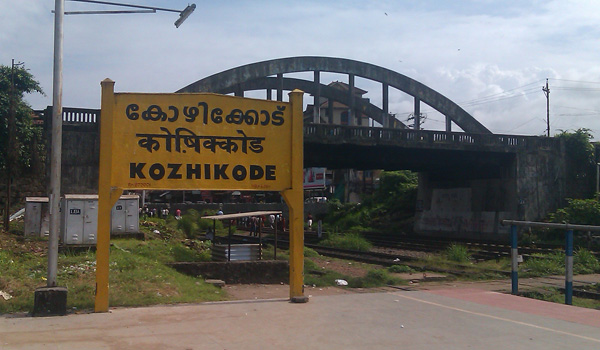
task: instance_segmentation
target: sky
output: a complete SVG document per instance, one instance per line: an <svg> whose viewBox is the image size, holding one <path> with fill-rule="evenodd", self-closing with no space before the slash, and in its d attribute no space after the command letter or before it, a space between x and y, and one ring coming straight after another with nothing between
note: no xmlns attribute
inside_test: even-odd
<svg viewBox="0 0 600 350"><path fill-rule="evenodd" d="M177 29L174 25L178 13L110 15L66 15L64 23L63 85L63 107L100 108L100 82L106 78L114 79L116 92L173 92L204 77L241 65L278 58L298 56L321 56L346 58L366 62L398 72L429 86L458 104L492 132L501 134L542 135L546 133L546 96L542 90L548 78L551 134L586 128L600 140L600 0L474 0L440 1L434 0L326 1L225 0L196 2L196 11ZM0 65L11 65L11 59L24 64L40 83L46 95L27 95L26 99L35 110L52 104L54 0L0 0ZM405 122L413 108L413 97L391 88L389 111ZM119 2L181 10L189 4L186 0L126 0ZM445 129L444 116L424 104L420 109L426 118L422 127L428 130ZM364 96L381 108L381 84L357 77L356 86L369 92ZM66 1L65 11L120 10L125 8ZM348 81L347 75L322 73L321 82ZM246 96L265 98L265 93L253 93ZM291 75L310 79L312 73ZM305 102L312 103L312 97L305 95Z"/></svg>

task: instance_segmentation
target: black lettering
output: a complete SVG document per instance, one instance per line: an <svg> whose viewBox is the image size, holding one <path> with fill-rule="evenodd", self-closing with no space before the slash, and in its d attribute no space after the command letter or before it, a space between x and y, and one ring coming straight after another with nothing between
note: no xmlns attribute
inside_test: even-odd
<svg viewBox="0 0 600 350"><path fill-rule="evenodd" d="M146 163L130 163L130 178L136 178L144 179L146 178L143 173L142 171Z"/></svg>
<svg viewBox="0 0 600 350"><path fill-rule="evenodd" d="M279 126L283 124L284 122L283 115L283 111L285 111L286 106L277 106L277 111L273 112L271 116L272 120L272 124L275 126Z"/></svg>
<svg viewBox="0 0 600 350"><path fill-rule="evenodd" d="M238 181L242 181L246 178L247 174L247 170L246 169L243 165L237 165L233 168L232 173L232 175L234 179Z"/></svg>
<svg viewBox="0 0 600 350"><path fill-rule="evenodd" d="M265 179L268 180L276 180L276 166L274 165L266 165L265 168Z"/></svg>
<svg viewBox="0 0 600 350"><path fill-rule="evenodd" d="M257 165L250 165L250 180L256 180L261 179L264 175L264 171L262 167Z"/></svg>
<svg viewBox="0 0 600 350"><path fill-rule="evenodd" d="M218 165L220 164L214 164L214 179L217 180L221 179L222 177L224 180L228 180L229 179L225 172L228 166L228 164Z"/></svg>
<svg viewBox="0 0 600 350"><path fill-rule="evenodd" d="M208 107L207 103L203 102L199 102L198 105L199 109L201 106L203 109L203 114L202 112L203 118L203 123L206 124L208 123L208 119L207 121L208 115Z"/></svg>
<svg viewBox="0 0 600 350"><path fill-rule="evenodd" d="M168 108L173 111L173 116L168 118L169 123L170 122L173 122L177 120L178 119L179 111L176 106L169 106Z"/></svg>
<svg viewBox="0 0 600 350"><path fill-rule="evenodd" d="M186 118L185 120L188 122L194 122L196 118L199 114L199 109L196 107L189 107L185 106L183 110L183 114L187 117Z"/></svg>
<svg viewBox="0 0 600 350"><path fill-rule="evenodd" d="M261 125L268 125L270 120L270 116L269 112L265 110L261 110L260 114L265 116L265 120L263 121L261 121Z"/></svg>
<svg viewBox="0 0 600 350"><path fill-rule="evenodd" d="M168 168L172 170L171 171L167 178L170 179L180 179L183 177L181 176L183 175L179 174L179 168L180 170L182 164L167 164Z"/></svg>
<svg viewBox="0 0 600 350"><path fill-rule="evenodd" d="M223 120L222 116L223 110L219 108L216 108L211 111L211 119L213 123L220 124Z"/></svg>
<svg viewBox="0 0 600 350"><path fill-rule="evenodd" d="M136 104L129 104L126 108L126 115L128 119L133 120L137 120L139 117L139 113L132 113L132 111L135 112L139 110L139 106Z"/></svg>
<svg viewBox="0 0 600 350"><path fill-rule="evenodd" d="M149 172L149 176L154 180L160 180L164 177L165 173L165 169L163 165L159 163L155 163L150 167Z"/></svg>
<svg viewBox="0 0 600 350"><path fill-rule="evenodd" d="M146 111L142 113L142 119L146 120L157 121L161 120L163 121L167 119L166 113L162 111L161 107L157 105L150 105Z"/></svg>
<svg viewBox="0 0 600 350"><path fill-rule="evenodd" d="M211 175L210 164L205 164L204 167L205 169L204 174L205 174L204 178L209 180L211 179Z"/></svg>
<svg viewBox="0 0 600 350"><path fill-rule="evenodd" d="M187 179L192 179L193 176L196 179L200 179L201 177L201 169L200 164L187 164Z"/></svg>

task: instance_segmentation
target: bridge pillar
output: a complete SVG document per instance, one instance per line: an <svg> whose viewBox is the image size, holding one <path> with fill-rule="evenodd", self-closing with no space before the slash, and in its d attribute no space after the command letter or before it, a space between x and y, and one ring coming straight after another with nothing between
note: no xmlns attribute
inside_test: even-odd
<svg viewBox="0 0 600 350"><path fill-rule="evenodd" d="M334 124L333 105L333 101L330 99L328 99L327 111L328 123L330 124Z"/></svg>
<svg viewBox="0 0 600 350"><path fill-rule="evenodd" d="M414 130L418 130L422 129L420 127L420 102L421 102L419 98L415 97L414 100Z"/></svg>
<svg viewBox="0 0 600 350"><path fill-rule="evenodd" d="M450 117L449 116L445 116L446 126L446 132L451 132L452 130L452 121Z"/></svg>
<svg viewBox="0 0 600 350"><path fill-rule="evenodd" d="M349 101L350 103L348 111L348 125L352 126L356 126L357 125L355 117L355 113L354 92L355 88L354 83L355 78L354 74L349 74Z"/></svg>
<svg viewBox="0 0 600 350"><path fill-rule="evenodd" d="M234 91L235 96L242 97L244 97L244 92L240 85L237 85Z"/></svg>
<svg viewBox="0 0 600 350"><path fill-rule="evenodd" d="M313 110L313 123L320 123L320 106L321 92L320 75L320 71L316 70L318 71L314 71L314 77L315 93L313 97L313 105L314 103Z"/></svg>
<svg viewBox="0 0 600 350"><path fill-rule="evenodd" d="M382 86L382 96L383 94L382 103L383 115L382 119L383 125L384 128L388 128L391 127L389 112L389 86L387 83L383 83Z"/></svg>
<svg viewBox="0 0 600 350"><path fill-rule="evenodd" d="M283 101L283 75L284 74L281 73L277 74L277 101Z"/></svg>

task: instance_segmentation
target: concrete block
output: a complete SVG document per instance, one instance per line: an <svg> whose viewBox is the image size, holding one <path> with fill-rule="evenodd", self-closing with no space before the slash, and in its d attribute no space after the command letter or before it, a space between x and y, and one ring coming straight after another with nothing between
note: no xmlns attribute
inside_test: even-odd
<svg viewBox="0 0 600 350"><path fill-rule="evenodd" d="M33 316L61 316L66 314L67 304L67 287L40 287L35 290Z"/></svg>

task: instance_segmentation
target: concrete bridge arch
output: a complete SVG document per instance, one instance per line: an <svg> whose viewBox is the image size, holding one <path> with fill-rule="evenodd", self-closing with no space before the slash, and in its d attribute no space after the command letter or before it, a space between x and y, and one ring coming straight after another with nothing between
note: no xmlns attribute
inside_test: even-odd
<svg viewBox="0 0 600 350"><path fill-rule="evenodd" d="M357 101L354 97L354 80L356 76L382 83L383 105L380 116L377 117L378 112L369 106L371 116L385 127L390 127L394 126L388 112L388 105L389 87L395 88L414 97L415 128L419 129L420 103L425 103L446 116L446 128L448 132L452 121L467 133L486 134L492 133L457 104L433 89L400 73L375 65L350 59L310 56L300 56L262 61L241 66L218 73L197 81L176 92L206 92L243 94L244 89L252 90L262 88L270 89L275 83L277 91L277 99L281 100L283 96L284 85L289 87L294 81L284 79L283 74L310 71L314 71L314 79L311 85L313 89L307 89L305 84L305 91L310 90L318 102L323 91L329 94L320 82L320 72L327 72L349 74L349 93L346 99L351 114L358 110ZM315 107L315 120L319 120L319 110ZM273 76L277 78L267 78Z"/></svg>

